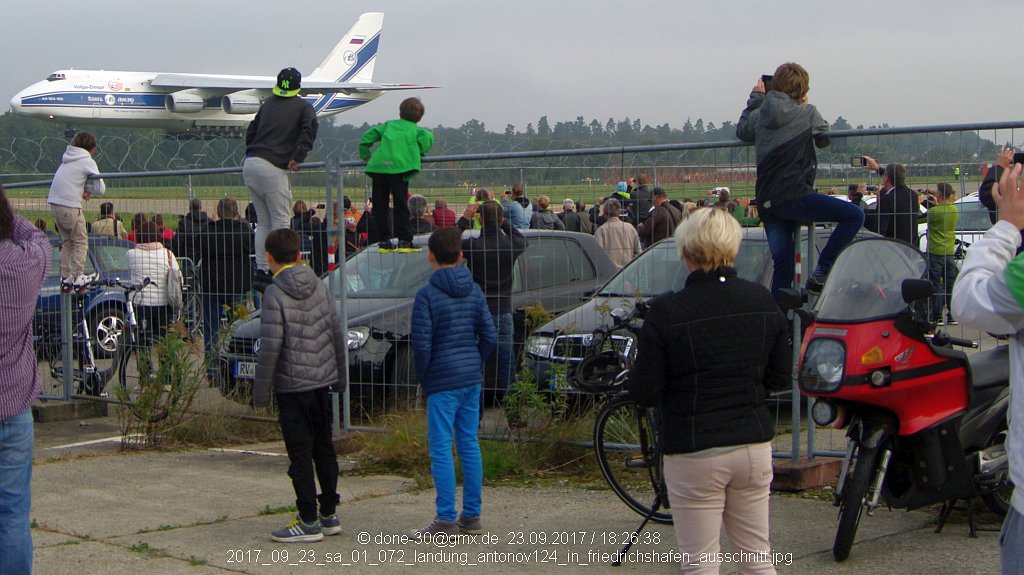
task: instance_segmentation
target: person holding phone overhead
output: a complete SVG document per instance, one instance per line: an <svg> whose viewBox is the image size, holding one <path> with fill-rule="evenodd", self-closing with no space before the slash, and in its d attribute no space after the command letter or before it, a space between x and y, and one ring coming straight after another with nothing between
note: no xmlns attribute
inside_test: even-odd
<svg viewBox="0 0 1024 575"><path fill-rule="evenodd" d="M817 165L815 146L819 148L829 145L828 124L814 106L808 103L809 75L800 64L784 63L777 68L766 89L763 76L754 86L737 125L737 138L755 145L757 177L755 191L759 215L763 221L774 264L771 288L773 295L780 289L792 285L794 275L794 235L802 222L834 222L838 224L818 259L818 263L807 282L807 290L819 293L831 267L842 248L851 241L864 222L864 212L849 202L817 192L814 187Z"/></svg>

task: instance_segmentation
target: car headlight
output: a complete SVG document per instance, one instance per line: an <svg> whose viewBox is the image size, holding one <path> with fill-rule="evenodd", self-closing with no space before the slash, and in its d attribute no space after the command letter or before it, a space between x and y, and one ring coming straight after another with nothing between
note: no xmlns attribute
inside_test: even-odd
<svg viewBox="0 0 1024 575"><path fill-rule="evenodd" d="M554 337L535 335L527 339L526 348L527 353L533 356L546 359L550 358L554 341Z"/></svg>
<svg viewBox="0 0 1024 575"><path fill-rule="evenodd" d="M365 326L359 326L354 328L349 329L347 333L347 346L349 350L356 350L361 348L366 344L370 337L370 328Z"/></svg>
<svg viewBox="0 0 1024 575"><path fill-rule="evenodd" d="M810 342L805 353L800 369L800 385L808 392L832 393L842 385L845 367L845 347L842 341L834 339L820 338Z"/></svg>

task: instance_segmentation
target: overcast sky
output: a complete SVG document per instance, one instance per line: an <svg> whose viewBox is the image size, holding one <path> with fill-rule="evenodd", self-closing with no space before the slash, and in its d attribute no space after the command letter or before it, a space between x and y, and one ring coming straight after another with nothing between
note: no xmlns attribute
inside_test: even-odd
<svg viewBox="0 0 1024 575"><path fill-rule="evenodd" d="M287 65L309 74L361 12L384 11L384 32L373 79L382 82L408 82L442 86L420 94L428 109L423 125L456 127L473 118L484 122L490 131L503 131L508 123L521 130L545 114L551 121L638 118L645 124L680 127L687 119L735 123L756 78L788 60L805 65L811 76L810 99L831 123L840 114L853 124L905 126L1021 119L1024 106L1024 3L1019 0L793 1L683 0L400 0L349 2L317 0L178 0L171 2L40 0L7 7L0 22L0 110L17 91L61 68L273 75ZM342 123L378 122L395 116L403 94L391 94L340 116Z"/></svg>

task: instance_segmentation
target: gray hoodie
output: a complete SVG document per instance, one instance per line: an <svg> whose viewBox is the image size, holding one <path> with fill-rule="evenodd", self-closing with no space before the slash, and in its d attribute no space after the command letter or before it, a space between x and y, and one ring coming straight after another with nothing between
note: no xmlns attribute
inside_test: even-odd
<svg viewBox="0 0 1024 575"><path fill-rule="evenodd" d="M294 265L278 272L264 294L260 320L260 345L253 392L253 404L260 408L269 404L271 393L294 393L308 391L332 385L344 385L347 381L343 347L346 343L336 308L329 294L326 284L306 265Z"/></svg>
<svg viewBox="0 0 1024 575"><path fill-rule="evenodd" d="M80 147L69 145L63 155L61 163L54 176L47 199L47 203L81 209L82 205L83 194L86 190L92 195L103 195L105 191L105 185L102 179L89 180L87 176L100 173L96 163L88 151Z"/></svg>
<svg viewBox="0 0 1024 575"><path fill-rule="evenodd" d="M812 104L800 104L784 93L772 90L767 95L753 91L737 125L737 137L744 141L754 141L757 167L756 196L761 215L770 215L770 212L815 191L814 182L817 167L814 146L820 148L829 145L828 124Z"/></svg>

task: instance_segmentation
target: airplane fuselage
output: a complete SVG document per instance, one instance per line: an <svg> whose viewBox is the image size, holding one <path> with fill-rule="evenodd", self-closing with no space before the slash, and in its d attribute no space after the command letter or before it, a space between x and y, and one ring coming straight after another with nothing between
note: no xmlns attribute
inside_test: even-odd
<svg viewBox="0 0 1024 575"><path fill-rule="evenodd" d="M182 131L212 127L244 128L254 117L256 113L229 113L230 106L225 104L223 91L198 89L186 90L161 88L150 85L157 73L87 70L62 70L51 75L49 79L34 84L18 93L9 103L16 113L46 118L60 123L159 128ZM301 96L312 105L321 119L356 107L374 100L381 92L366 92L357 94L338 93L308 94ZM168 96L185 93L193 98L187 112L173 111L177 108ZM273 81L275 79L247 76L216 76L223 78ZM254 97L259 100L268 96L264 93Z"/></svg>

